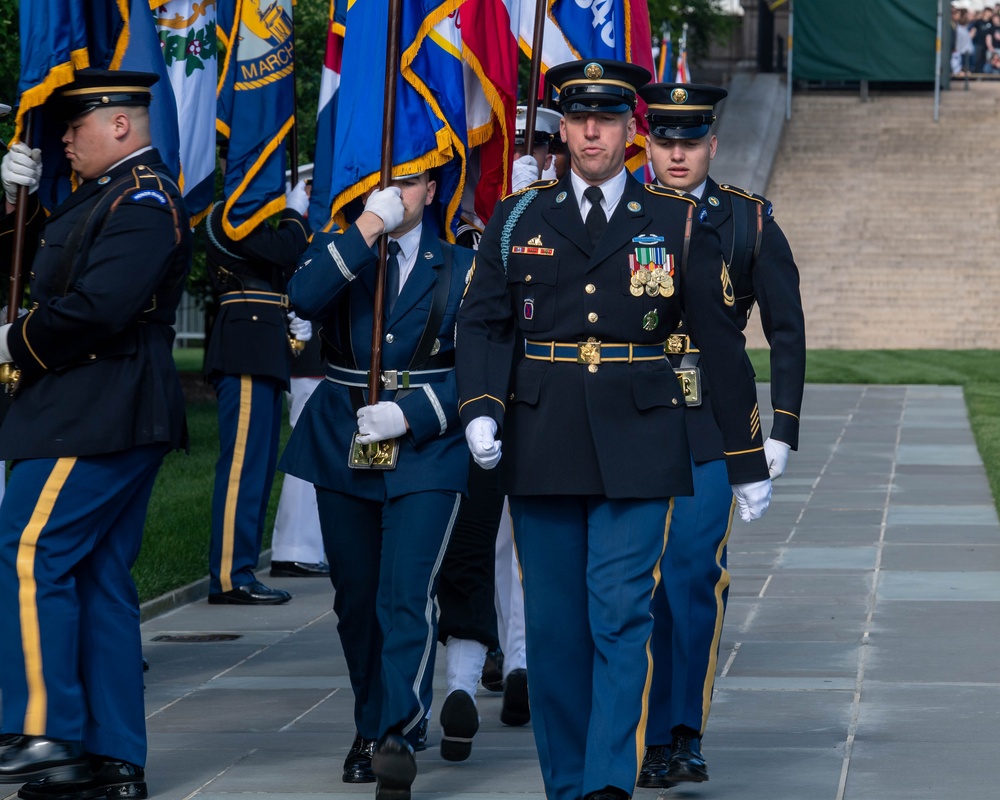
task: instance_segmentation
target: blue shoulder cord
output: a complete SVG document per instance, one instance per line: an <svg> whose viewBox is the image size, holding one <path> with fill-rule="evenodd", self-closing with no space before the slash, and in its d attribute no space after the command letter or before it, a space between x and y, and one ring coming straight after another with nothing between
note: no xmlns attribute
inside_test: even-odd
<svg viewBox="0 0 1000 800"><path fill-rule="evenodd" d="M510 248L510 239L512 232L520 217L529 205L538 194L538 190L531 189L521 196L505 222L501 235L501 251L504 273L507 274L507 265Z"/></svg>

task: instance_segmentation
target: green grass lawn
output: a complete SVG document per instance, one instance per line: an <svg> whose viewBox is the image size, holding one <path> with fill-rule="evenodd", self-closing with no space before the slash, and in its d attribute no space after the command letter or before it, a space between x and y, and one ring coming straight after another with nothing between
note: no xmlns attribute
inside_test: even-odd
<svg viewBox="0 0 1000 800"><path fill-rule="evenodd" d="M153 492L142 551L134 572L141 599L147 600L207 575L207 567L214 468L218 447L216 409L214 401L206 400L188 404L188 421L191 437L191 454L175 453L167 457ZM927 351L809 351L807 366L808 383L871 384L927 384L963 386L971 424L995 500L1000 508L1000 351L981 350L934 352L933 362ZM176 360L182 371L199 372L203 354L198 349L177 350ZM282 474L278 473L272 493L264 533L265 548L269 545ZM767 350L750 351L759 382L770 381ZM286 425L282 438L282 447L289 433Z"/></svg>
<svg viewBox="0 0 1000 800"><path fill-rule="evenodd" d="M168 455L158 475L152 496L140 556L132 571L142 602L192 582L207 575L215 462L218 456L218 429L216 404L212 399L188 404L187 415L190 438L190 454L176 452ZM283 475L278 472L272 489L264 530L264 548L268 548ZM188 355L194 351L180 351L183 355L177 361L194 372L200 372L201 354L198 350L196 357ZM281 446L286 442L290 431L286 423L282 431Z"/></svg>

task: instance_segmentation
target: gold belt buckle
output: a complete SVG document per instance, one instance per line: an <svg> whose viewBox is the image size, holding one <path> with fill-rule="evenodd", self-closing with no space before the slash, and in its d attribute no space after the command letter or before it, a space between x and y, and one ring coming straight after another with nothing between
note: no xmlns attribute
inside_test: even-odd
<svg viewBox="0 0 1000 800"><path fill-rule="evenodd" d="M577 342L577 364L599 365L601 362L601 342L591 339L586 342Z"/></svg>
<svg viewBox="0 0 1000 800"><path fill-rule="evenodd" d="M666 344L666 354L684 354L687 349L687 335L671 334L668 338Z"/></svg>

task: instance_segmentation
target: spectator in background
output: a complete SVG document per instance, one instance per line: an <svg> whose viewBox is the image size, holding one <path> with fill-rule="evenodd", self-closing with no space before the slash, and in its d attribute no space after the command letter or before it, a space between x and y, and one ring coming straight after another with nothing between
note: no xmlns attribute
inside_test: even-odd
<svg viewBox="0 0 1000 800"><path fill-rule="evenodd" d="M952 74L963 78L971 69L973 56L975 51L972 34L969 27L969 15L967 9L956 9L957 17L953 41L955 49L952 65Z"/></svg>
<svg viewBox="0 0 1000 800"><path fill-rule="evenodd" d="M994 27L993 13L992 9L984 9L977 20L972 23L972 27L975 31L973 35L974 53L973 72L982 73L988 60L988 55L992 48L992 35Z"/></svg>

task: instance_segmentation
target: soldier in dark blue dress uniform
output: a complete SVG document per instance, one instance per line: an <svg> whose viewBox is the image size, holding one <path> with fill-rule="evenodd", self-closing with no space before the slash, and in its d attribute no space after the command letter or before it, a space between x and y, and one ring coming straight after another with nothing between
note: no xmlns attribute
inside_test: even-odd
<svg viewBox="0 0 1000 800"><path fill-rule="evenodd" d="M683 781L707 781L707 767L699 745L709 714L730 577L725 563L734 507L726 478L723 438L714 416L726 407L706 390L699 406L687 409L687 431L692 453L695 494L675 501L662 568L663 579L654 596L653 679L650 695L645 755L638 785L661 788ZM709 221L719 234L734 290L737 325L744 329L755 303L760 307L760 320L771 349L771 397L774 415L770 437L763 443L772 479L784 470L789 449L796 449L805 370L805 335L797 269L786 239L772 215L771 204L763 198L732 186L717 184L708 174L718 144L711 130L716 106L728 93L719 87L666 83L645 85L639 92L648 105L650 132L647 150L659 184L695 195L707 209ZM667 343L673 366L695 368L699 363L698 341L683 324Z"/></svg>
<svg viewBox="0 0 1000 800"><path fill-rule="evenodd" d="M546 794L552 800L616 800L630 797L638 774L645 724L645 692L651 669L647 648L652 630L649 600L656 584L673 497L692 492L690 455L686 442L683 390L662 349L685 309L717 379L712 388L727 401L723 429L729 478L748 518L762 515L771 496L752 378L746 364L742 336L726 305L733 302L718 239L703 207L681 193L640 184L624 169L625 149L635 134L635 92L650 77L646 69L620 62L597 60L553 66L547 77L560 92L561 135L572 155L572 170L560 182L542 182L503 200L486 228L459 317L458 360L460 410L471 452L481 466L501 466L501 488L508 493L524 589L531 714Z"/></svg>
<svg viewBox="0 0 1000 800"><path fill-rule="evenodd" d="M278 605L291 599L287 591L271 588L256 579L254 571L260 555L265 517L277 461L282 418L282 397L289 385L293 355L288 328L289 301L286 292L287 283L312 233L303 215L308 206L304 190L290 190L276 229L264 221L247 236L237 241L226 232L222 219L223 203L216 203L206 221L208 267L218 309L209 340L204 369L218 396L220 455L216 465L209 564L211 585L208 603Z"/></svg>
<svg viewBox="0 0 1000 800"><path fill-rule="evenodd" d="M39 239L30 238L32 308L26 316L0 328L0 361L13 363L21 372L12 405L0 431L0 456L15 463L0 512L0 686L3 698L3 730L9 735L0 751L0 783L26 782L21 798L145 797L146 742L138 597L129 571L138 554L153 481L167 451L187 444L183 398L172 356L175 313L190 265L191 241L188 216L173 177L150 144L148 108L155 74L81 70L49 105L66 117L65 152L81 184L46 220ZM5 188L11 173L3 168Z"/></svg>
<svg viewBox="0 0 1000 800"><path fill-rule="evenodd" d="M440 242L421 220L425 207L432 202L436 185L427 172L395 178L391 187L371 194L358 221L342 234L316 234L288 288L298 313L321 328L328 373L305 405L280 462L281 470L315 484L323 537L335 592L334 607L355 698L356 738L343 767L345 783L378 782L376 796L382 800L406 800L416 773L415 749L430 702L436 643L435 594L441 565L467 481L469 455L459 424L454 366L454 329L465 278L471 267L472 252ZM376 255L371 247L382 233L389 232L381 374L383 390L371 405L367 389L371 360ZM399 453L392 469L371 468L352 458L354 434L362 446L395 440Z"/></svg>

